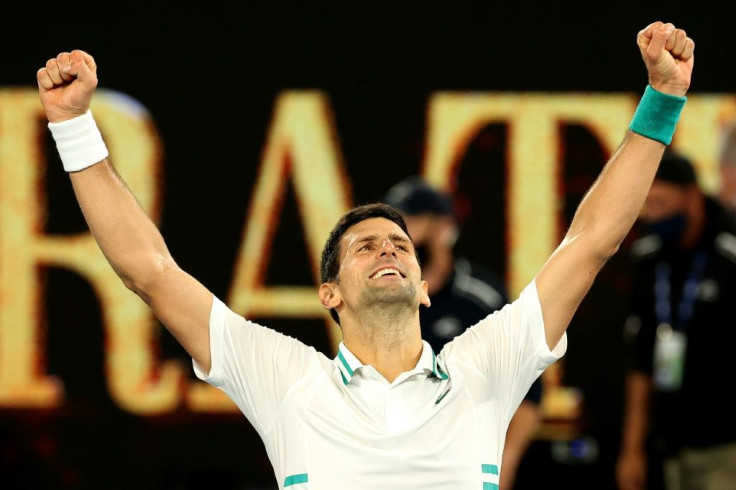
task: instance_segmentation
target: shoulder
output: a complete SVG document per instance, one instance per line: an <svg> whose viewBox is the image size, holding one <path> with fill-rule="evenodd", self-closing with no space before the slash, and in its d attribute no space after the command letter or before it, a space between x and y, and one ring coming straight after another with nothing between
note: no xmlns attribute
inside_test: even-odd
<svg viewBox="0 0 736 490"><path fill-rule="evenodd" d="M724 231L722 231L715 237L715 249L720 255L734 264L736 264L736 235L732 233Z"/></svg>
<svg viewBox="0 0 736 490"><path fill-rule="evenodd" d="M708 212L716 222L716 232L713 245L717 253L725 259L736 265L736 216L722 205L714 198L708 197L706 201L707 205L706 208Z"/></svg>
<svg viewBox="0 0 736 490"><path fill-rule="evenodd" d="M215 296L210 320L211 342L215 335L219 337L221 342L239 344L249 346L258 346L252 354L274 355L281 351L286 355L292 355L297 352L304 352L303 356L321 355L316 349L293 336L248 319L237 313Z"/></svg>

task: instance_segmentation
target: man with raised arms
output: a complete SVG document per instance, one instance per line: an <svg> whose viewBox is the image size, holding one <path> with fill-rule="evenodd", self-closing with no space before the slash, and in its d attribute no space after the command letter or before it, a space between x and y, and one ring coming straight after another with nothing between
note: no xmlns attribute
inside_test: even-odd
<svg viewBox="0 0 736 490"><path fill-rule="evenodd" d="M208 289L176 264L159 232L115 170L89 108L98 82L94 57L83 51L61 52L36 73L41 101L60 155L89 228L109 262L126 286L139 295L192 357L197 376L228 394L262 438L280 488L384 490L388 488L456 489L497 488L504 440L509 421L534 380L565 352L567 326L601 268L618 249L636 219L686 100L694 61L694 41L670 23L653 22L635 37L648 72L649 82L623 140L580 205L563 240L516 300L468 329L436 354L420 336L419 305L429 305L427 290L404 220L393 208L375 203L350 210L332 230L322 254L319 299L341 325L343 336L336 359L330 359L305 344L236 315Z"/></svg>

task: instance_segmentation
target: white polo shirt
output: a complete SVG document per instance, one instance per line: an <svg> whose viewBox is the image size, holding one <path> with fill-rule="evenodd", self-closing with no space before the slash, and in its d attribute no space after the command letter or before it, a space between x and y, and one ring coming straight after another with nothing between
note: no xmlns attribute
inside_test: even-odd
<svg viewBox="0 0 736 490"><path fill-rule="evenodd" d="M502 452L509 421L534 380L566 351L566 335L552 352L546 345L541 308L534 281L527 286L518 299L460 334L436 356L426 341L418 365L389 383L371 366L363 365L341 342L336 359L331 359L293 338L243 319L215 297L210 319L211 369L208 375L193 364L197 377L226 392L261 436L281 490L377 490L419 488L426 490L492 490L498 488Z"/></svg>

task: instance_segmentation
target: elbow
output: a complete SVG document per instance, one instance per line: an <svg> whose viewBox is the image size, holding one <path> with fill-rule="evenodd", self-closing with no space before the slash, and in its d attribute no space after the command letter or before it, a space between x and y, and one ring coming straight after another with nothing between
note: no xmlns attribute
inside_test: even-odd
<svg viewBox="0 0 736 490"><path fill-rule="evenodd" d="M590 238L591 244L599 255L605 261L613 257L619 250L631 230L631 226L624 223L619 223L614 227L606 226L593 226L590 230Z"/></svg>
<svg viewBox="0 0 736 490"><path fill-rule="evenodd" d="M597 251L602 261L605 262L614 256L619 250L623 240L621 240L613 243L601 245L600 250Z"/></svg>
<svg viewBox="0 0 736 490"><path fill-rule="evenodd" d="M594 260L602 266L604 264L617 253L621 246L625 237L616 238L612 238L610 234L597 233L592 229L575 233L571 233L566 236L564 242L578 244L580 250L586 250L586 255Z"/></svg>
<svg viewBox="0 0 736 490"><path fill-rule="evenodd" d="M610 216L597 212L594 216L576 216L571 224L565 239L568 240L581 242L586 250L604 263L614 256L619 250L630 231L633 223L625 219L614 219Z"/></svg>
<svg viewBox="0 0 736 490"><path fill-rule="evenodd" d="M119 268L118 274L125 287L133 292L147 303L160 278L168 271L178 266L170 256L159 255L154 257L140 257L132 258L131 262L136 264L132 267Z"/></svg>
<svg viewBox="0 0 736 490"><path fill-rule="evenodd" d="M620 242L613 244L605 244L597 243L592 249L592 253L596 266L596 271L600 271L607 262L616 254L620 247Z"/></svg>
<svg viewBox="0 0 736 490"><path fill-rule="evenodd" d="M134 293L142 299L147 303L150 295L145 292L146 288L145 286L146 282L137 280L134 277L126 275L120 275L120 278L126 288Z"/></svg>

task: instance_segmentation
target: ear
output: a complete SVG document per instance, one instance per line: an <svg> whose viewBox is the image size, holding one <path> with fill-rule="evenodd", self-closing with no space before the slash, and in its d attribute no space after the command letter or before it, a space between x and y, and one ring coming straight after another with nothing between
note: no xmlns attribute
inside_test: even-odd
<svg viewBox="0 0 736 490"><path fill-rule="evenodd" d="M318 292L322 306L328 310L337 307L342 302L339 290L334 283L323 283L320 287Z"/></svg>
<svg viewBox="0 0 736 490"><path fill-rule="evenodd" d="M427 307L431 307L431 302L428 293L428 283L425 279L421 281L420 304L421 304Z"/></svg>

